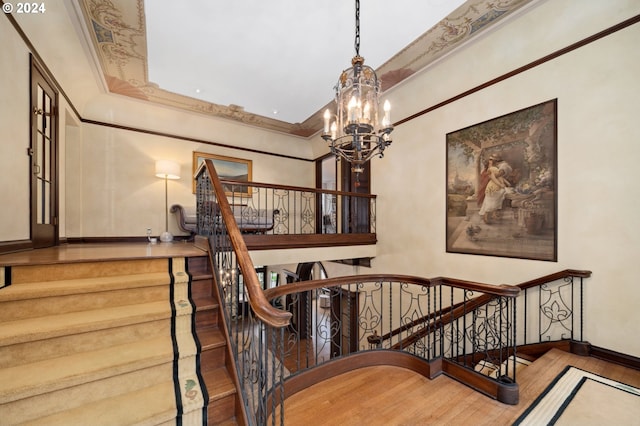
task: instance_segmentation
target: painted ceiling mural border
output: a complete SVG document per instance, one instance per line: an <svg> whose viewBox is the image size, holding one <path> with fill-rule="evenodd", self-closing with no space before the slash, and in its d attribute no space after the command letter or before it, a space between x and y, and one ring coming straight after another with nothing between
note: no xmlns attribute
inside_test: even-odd
<svg viewBox="0 0 640 426"><path fill-rule="evenodd" d="M322 128L322 113L326 105L302 123L290 123L246 112L243 107L234 105L225 106L166 91L148 80L146 32L144 0L80 0L81 9L95 49L109 92L209 115L237 121L242 123L298 136L309 137ZM473 0L467 2L381 66L376 71L383 82L383 90L387 90L472 38L500 20L534 0Z"/></svg>

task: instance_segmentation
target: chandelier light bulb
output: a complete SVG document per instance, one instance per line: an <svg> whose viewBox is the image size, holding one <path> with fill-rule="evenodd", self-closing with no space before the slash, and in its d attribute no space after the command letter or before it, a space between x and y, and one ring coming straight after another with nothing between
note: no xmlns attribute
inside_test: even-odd
<svg viewBox="0 0 640 426"><path fill-rule="evenodd" d="M383 107L384 111L384 116L382 122L383 129L384 128L388 128L390 125L390 108L391 110L390 104L388 100L385 100Z"/></svg>
<svg viewBox="0 0 640 426"><path fill-rule="evenodd" d="M329 125L331 116L329 109L326 109L324 113L324 134L329 133L329 129L330 129Z"/></svg>

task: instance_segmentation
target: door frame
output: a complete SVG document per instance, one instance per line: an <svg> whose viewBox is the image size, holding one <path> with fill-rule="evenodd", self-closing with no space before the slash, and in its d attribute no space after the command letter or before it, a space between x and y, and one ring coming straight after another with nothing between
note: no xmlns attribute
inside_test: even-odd
<svg viewBox="0 0 640 426"><path fill-rule="evenodd" d="M30 77L29 81L30 109L30 141L28 150L29 160L30 223L30 236L33 248L40 248L54 246L59 244L59 164L58 117L58 91L43 67L30 54ZM39 119L44 112L37 109L37 86L40 86L51 100L50 117L49 123L50 129L49 139L50 145L50 159L49 163L50 169L49 177L50 183L48 206L48 223L42 224L38 223L39 212L38 207L38 195L37 186L39 181L35 172L36 168L37 142L39 134L37 125Z"/></svg>

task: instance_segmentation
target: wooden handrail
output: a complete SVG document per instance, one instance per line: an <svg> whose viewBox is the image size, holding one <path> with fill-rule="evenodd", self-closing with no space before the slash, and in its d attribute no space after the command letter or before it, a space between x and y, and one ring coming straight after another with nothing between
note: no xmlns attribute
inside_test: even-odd
<svg viewBox="0 0 640 426"><path fill-rule="evenodd" d="M377 198L377 195L373 194L348 192L343 191L315 188L311 188L277 184L256 182L250 181L252 182L227 179L222 179L219 181L223 184L254 187L267 188L280 190L295 191L313 193L337 195L357 197L362 198Z"/></svg>
<svg viewBox="0 0 640 426"><path fill-rule="evenodd" d="M275 288L268 289L264 291L266 298L270 299L289 294L321 288L338 286L355 283L384 281L405 283L431 287L442 284L457 288L482 292L493 296L514 297L519 294L520 289L516 287L505 285L492 285L443 277L431 279L406 275L382 274L368 274L366 275L354 275L298 282L293 285L286 285Z"/></svg>
<svg viewBox="0 0 640 426"><path fill-rule="evenodd" d="M204 162L212 184L217 195L217 201L221 215L227 228L229 238L236 254L236 259L240 267L243 277L245 286L249 295L249 302L256 316L265 323L273 327L280 328L289 325L292 314L274 307L267 300L259 282L254 266L246 246L242 235L236 222L230 205L227 199L223 188L212 161L207 158Z"/></svg>
<svg viewBox="0 0 640 426"><path fill-rule="evenodd" d="M444 277L431 279L413 276L384 274L369 274L367 275L356 275L298 282L293 285L285 285L265 290L265 297L269 300L285 295L322 288L340 286L353 283L386 281L413 284L428 287L434 287L441 284L460 289L485 293L470 301L458 303L446 309L446 318L437 320L434 324L439 326L472 310L496 297L507 297L514 298L521 292L518 287L506 285L493 285ZM405 346L420 338L420 333L416 333L395 346ZM429 322L441 317L440 313L433 313L422 320ZM396 334L402 330L395 330L380 337L384 339ZM401 328L407 327L406 323ZM426 329L421 332L426 333Z"/></svg>
<svg viewBox="0 0 640 426"><path fill-rule="evenodd" d="M568 269L554 273L515 285L522 290L538 286L545 283L555 281L555 280L573 277L587 278L591 276L592 272L591 271L579 270Z"/></svg>

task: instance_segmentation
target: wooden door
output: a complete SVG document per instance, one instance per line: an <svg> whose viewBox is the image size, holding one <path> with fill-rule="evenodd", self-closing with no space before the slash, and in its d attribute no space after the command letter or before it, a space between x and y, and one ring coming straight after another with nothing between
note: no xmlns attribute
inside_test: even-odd
<svg viewBox="0 0 640 426"><path fill-rule="evenodd" d="M370 200L367 198L360 198L350 197L342 203L342 233L370 233ZM352 171L350 163L341 159L341 191L365 194L370 194L370 177L371 163L368 162L363 165L363 171L357 175Z"/></svg>
<svg viewBox="0 0 640 426"><path fill-rule="evenodd" d="M31 177L30 182L31 209L31 236L33 247L37 248L55 246L58 242L58 157L57 134L57 94L53 88L36 65L32 63L31 72L31 143L29 148Z"/></svg>

